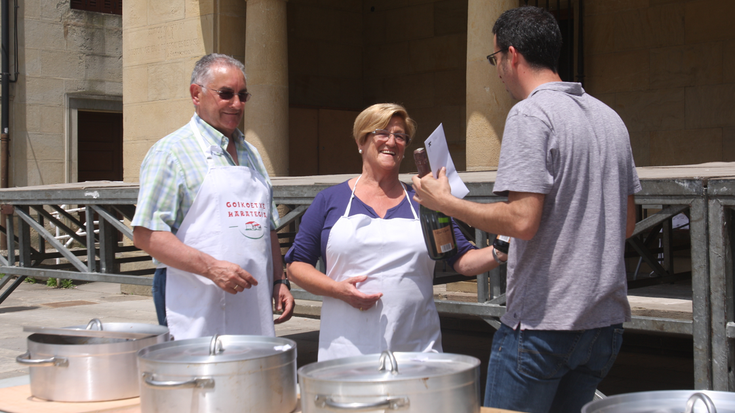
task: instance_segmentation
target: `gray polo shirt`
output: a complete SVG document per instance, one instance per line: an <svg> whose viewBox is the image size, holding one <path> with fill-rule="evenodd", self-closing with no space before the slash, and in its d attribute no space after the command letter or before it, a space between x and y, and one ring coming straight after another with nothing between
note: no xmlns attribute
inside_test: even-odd
<svg viewBox="0 0 735 413"><path fill-rule="evenodd" d="M615 111L586 93L579 83L553 82L540 85L524 100L516 104L508 114L502 144L498 171L494 191L501 195L507 195L508 191L545 194L542 219L536 235L529 242L513 238L509 255L507 289L507 312L500 321L513 328L545 330L578 330L602 327L630 320L630 308L627 298L626 272L623 259L627 212L627 197L640 190L626 127Z"/></svg>

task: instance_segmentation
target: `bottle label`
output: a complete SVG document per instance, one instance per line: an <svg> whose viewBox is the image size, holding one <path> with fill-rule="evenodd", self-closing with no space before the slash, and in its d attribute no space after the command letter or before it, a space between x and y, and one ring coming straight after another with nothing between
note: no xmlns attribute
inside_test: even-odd
<svg viewBox="0 0 735 413"><path fill-rule="evenodd" d="M442 253L452 250L454 248L452 236L452 226L447 226L445 227L433 230L434 237L436 250Z"/></svg>
<svg viewBox="0 0 735 413"><path fill-rule="evenodd" d="M497 238L502 241L506 242L510 242L510 238L509 236L501 235L497 235Z"/></svg>

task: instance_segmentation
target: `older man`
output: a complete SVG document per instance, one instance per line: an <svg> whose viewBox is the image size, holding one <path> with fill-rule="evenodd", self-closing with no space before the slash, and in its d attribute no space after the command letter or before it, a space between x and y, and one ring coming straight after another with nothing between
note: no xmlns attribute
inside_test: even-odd
<svg viewBox="0 0 735 413"><path fill-rule="evenodd" d="M292 316L294 302L283 269L276 231L278 213L273 201L270 181L258 152L237 128L242 118L246 102L249 98L243 64L227 55L209 54L197 61L191 78L190 91L195 113L188 124L157 142L149 151L141 166L139 195L136 213L133 220L135 245L147 252L159 263L154 279L154 298L160 324L168 324L173 336L178 339L224 334L275 335L272 300L277 311L283 311L275 323L284 322Z"/></svg>

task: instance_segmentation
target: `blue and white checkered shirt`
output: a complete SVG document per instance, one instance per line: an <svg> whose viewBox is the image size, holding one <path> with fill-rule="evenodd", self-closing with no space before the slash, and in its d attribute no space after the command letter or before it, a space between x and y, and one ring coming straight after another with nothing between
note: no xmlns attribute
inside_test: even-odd
<svg viewBox="0 0 735 413"><path fill-rule="evenodd" d="M169 231L175 234L192 205L208 171L208 165L202 148L188 124L160 140L153 145L142 162L140 172L140 188L135 216L132 221L132 226L141 226L154 231ZM234 133L235 144L240 166L253 168L265 177L272 195L272 187L266 169L256 148L244 140L243 133L236 129ZM236 164L226 150L229 139L204 121L195 113L193 118L204 140L209 144L219 145L222 149L221 156L215 156L215 161L223 166ZM272 200L271 210L271 229L275 230L278 225L279 215L275 204Z"/></svg>

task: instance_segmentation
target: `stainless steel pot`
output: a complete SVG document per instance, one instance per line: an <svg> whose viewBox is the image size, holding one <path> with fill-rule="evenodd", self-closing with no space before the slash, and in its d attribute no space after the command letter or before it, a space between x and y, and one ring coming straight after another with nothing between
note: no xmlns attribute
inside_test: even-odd
<svg viewBox="0 0 735 413"><path fill-rule="evenodd" d="M606 398L588 403L582 409L582 413L693 413L691 412L701 413L705 412L714 413L735 413L735 393L718 391L674 390L676 391L660 391L632 393L610 396Z"/></svg>
<svg viewBox="0 0 735 413"><path fill-rule="evenodd" d="M138 353L138 366L141 373L140 390L141 411L162 413L209 412L253 412L288 413L293 411L297 403L296 366L296 343L292 340L274 337L226 335L220 336L215 336L168 342L143 349Z"/></svg>
<svg viewBox="0 0 735 413"><path fill-rule="evenodd" d="M393 353L385 351L381 354L366 355L313 363L298 369L303 413L366 412L380 413L393 411L426 413L431 412L475 413L480 412L480 361L474 357L445 353Z"/></svg>
<svg viewBox="0 0 735 413"><path fill-rule="evenodd" d="M142 348L169 340L168 328L164 326L134 323L102 323L95 319L86 326L77 326L67 327L79 330L86 327L118 332L146 333L147 337L135 339L74 336L68 336L61 334L31 334L27 339L28 351L16 358L16 362L29 366L31 395L45 400L71 402L106 401L135 397L139 395L138 374L136 363L136 354Z"/></svg>

